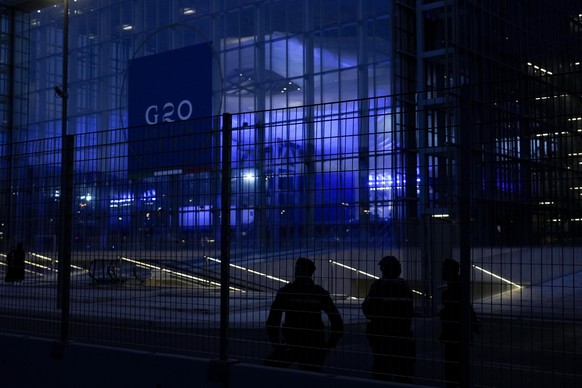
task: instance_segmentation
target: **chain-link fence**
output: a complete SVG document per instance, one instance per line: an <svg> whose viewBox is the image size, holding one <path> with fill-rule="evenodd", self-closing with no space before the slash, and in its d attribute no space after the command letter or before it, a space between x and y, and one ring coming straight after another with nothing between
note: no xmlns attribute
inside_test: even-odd
<svg viewBox="0 0 582 388"><path fill-rule="evenodd" d="M9 182L4 182L3 277L13 262L12 246L22 241L26 253L24 279L6 279L1 289L2 330L84 342L99 343L263 364L273 347L266 330L266 321L278 289L294 282L295 259L303 256L315 262L314 282L328 291L343 320L343 336L334 348L325 350L323 370L340 375L371 377L383 351L397 355L387 364L396 365L403 359L414 360L413 382L435 386L454 379L475 386L574 386L580 383L580 308L576 303L582 292L582 255L579 247L582 146L579 73L560 77L518 80L496 85L475 85L422 93L230 115L144 127L74 135L72 176L61 173L67 150L60 138L12 144ZM377 334L397 340L377 346L368 326L380 313L364 313L361 307L373 283L383 276L378 262L385 256L396 256L411 294L376 296L389 305L395 298L412 302L411 317L384 305L382 312L393 317L379 326L394 327L409 320L415 349L403 353L398 339L409 334ZM443 279L442 262L451 258L459 264L458 279ZM458 310L452 336L444 332L449 325L442 305ZM471 331L471 305L480 321L478 334ZM376 377L403 378L403 370L392 370ZM403 101L421 101L412 113ZM71 208L70 229L61 221ZM313 340L311 354L326 345ZM70 248L70 267L61 263ZM288 330L293 312L284 314Z"/></svg>

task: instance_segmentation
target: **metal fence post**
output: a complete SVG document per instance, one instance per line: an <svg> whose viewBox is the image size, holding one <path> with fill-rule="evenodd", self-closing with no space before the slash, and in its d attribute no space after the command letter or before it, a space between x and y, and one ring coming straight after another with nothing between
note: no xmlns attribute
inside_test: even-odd
<svg viewBox="0 0 582 388"><path fill-rule="evenodd" d="M74 135L67 135L63 137L62 146L62 162L60 204L60 233L59 246L58 275L58 306L61 310L61 342L67 342L69 335L69 316L70 294L71 268L71 253L72 249L71 245L73 188L74 140Z"/></svg>
<svg viewBox="0 0 582 388"><path fill-rule="evenodd" d="M222 171L221 215L221 290L220 321L220 350L219 357L220 361L228 361L228 351L229 307L230 269L230 214L231 192L231 165L232 133L232 115L228 113L223 114Z"/></svg>
<svg viewBox="0 0 582 388"><path fill-rule="evenodd" d="M460 349L461 353L461 363L460 368L461 372L460 381L462 387L471 387L471 370L472 364L470 355L471 337L470 309L471 303L470 295L471 277L471 227L470 223L471 215L470 201L471 193L470 171L471 153L471 89L469 85L462 85L461 90L460 132L459 177L459 215L460 273L460 311L461 315L460 319L461 339Z"/></svg>
<svg viewBox="0 0 582 388"><path fill-rule="evenodd" d="M71 261L71 249L73 186L74 160L74 135L67 135L68 101L68 46L69 24L69 0L64 0L63 39L63 56L62 73L63 81L62 90L55 86L55 91L62 100L62 124L61 175L61 186L59 215L60 219L59 257L58 266L57 304L61 311L61 331L60 335L62 344L68 341L69 333Z"/></svg>

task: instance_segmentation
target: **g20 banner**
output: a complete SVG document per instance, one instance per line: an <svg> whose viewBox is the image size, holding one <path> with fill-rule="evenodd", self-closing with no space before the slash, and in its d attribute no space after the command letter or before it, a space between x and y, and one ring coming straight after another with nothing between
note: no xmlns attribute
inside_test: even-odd
<svg viewBox="0 0 582 388"><path fill-rule="evenodd" d="M212 51L209 43L202 44L135 59L130 62L128 78L128 140L129 154L128 167L130 176L163 174L190 171L209 170L212 160L211 118L212 112Z"/></svg>

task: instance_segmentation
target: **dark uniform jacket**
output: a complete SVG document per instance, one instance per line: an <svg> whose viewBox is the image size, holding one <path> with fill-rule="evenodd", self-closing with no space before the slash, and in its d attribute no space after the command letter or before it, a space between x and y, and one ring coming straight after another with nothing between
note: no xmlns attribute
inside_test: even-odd
<svg viewBox="0 0 582 388"><path fill-rule="evenodd" d="M440 339L444 341L459 341L461 336L460 324L461 318L460 283L456 282L450 282L442 294L442 303L443 307L440 313L442 331ZM470 306L471 338L480 331L480 322L472 306Z"/></svg>
<svg viewBox="0 0 582 388"><path fill-rule="evenodd" d="M379 335L389 335L403 337L412 337L411 325L413 314L413 307L412 292L406 281L400 278L394 279L383 278L374 282L371 287L369 292L362 305L363 312L369 320L367 334L372 336Z"/></svg>
<svg viewBox="0 0 582 388"><path fill-rule="evenodd" d="M331 347L335 346L343 334L343 322L340 314L330 296L329 292L322 287L314 283L312 278L297 278L297 279L279 289L271 308L267 321L267 330L270 341L275 344L283 342L293 343L302 342L302 339L313 338L314 335L324 336L324 326L321 315L322 310L328 315L331 324L329 341L327 345ZM280 325L283 312L286 314L282 332L284 339L280 338Z"/></svg>

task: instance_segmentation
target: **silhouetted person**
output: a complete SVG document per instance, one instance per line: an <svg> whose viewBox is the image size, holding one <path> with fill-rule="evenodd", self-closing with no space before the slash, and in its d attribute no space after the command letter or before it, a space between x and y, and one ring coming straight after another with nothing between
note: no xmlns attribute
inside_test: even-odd
<svg viewBox="0 0 582 388"><path fill-rule="evenodd" d="M461 309L460 276L459 274L460 266L458 262L452 259L445 259L442 264L442 278L448 284L442 295L442 309L440 313L441 325L442 330L440 338L444 347L444 374L447 387L457 387L460 385L461 339ZM471 335L479 333L479 321L471 305L470 309L471 317Z"/></svg>
<svg viewBox="0 0 582 388"><path fill-rule="evenodd" d="M5 282L11 283L16 281L20 282L24 280L25 266L25 253L22 243L18 243L16 248L11 249L7 255L6 260L7 265L5 278Z"/></svg>
<svg viewBox="0 0 582 388"><path fill-rule="evenodd" d="M23 243L18 243L14 252L14 270L16 281L20 281L20 282L24 280L25 272L25 252L23 248Z"/></svg>
<svg viewBox="0 0 582 388"><path fill-rule="evenodd" d="M297 362L301 370L320 371L325 360L327 350L336 346L343 333L343 323L340 313L331 298L329 292L322 287L314 283L312 276L316 268L314 262L305 258L299 258L295 265L295 280L279 289L272 304L266 324L268 337L275 348L266 359L265 364L270 366L287 367L291 364ZM321 315L322 311L326 313L331 324L329 338L326 342L326 334ZM282 314L285 314L284 324L281 329Z"/></svg>
<svg viewBox="0 0 582 388"><path fill-rule="evenodd" d="M14 259L14 255L15 251L14 247L12 246L10 250L8 252L6 256L6 266L5 281L6 283L10 283L15 281Z"/></svg>
<svg viewBox="0 0 582 388"><path fill-rule="evenodd" d="M382 278L373 283L362 305L363 312L369 320L367 328L367 337L373 353L373 363L372 368L373 378L379 380L390 380L411 383L414 371L415 357L415 342L411 328L413 313L412 291L406 281L399 277L401 273L401 264L395 256L386 256L380 260L379 264L382 272Z"/></svg>

